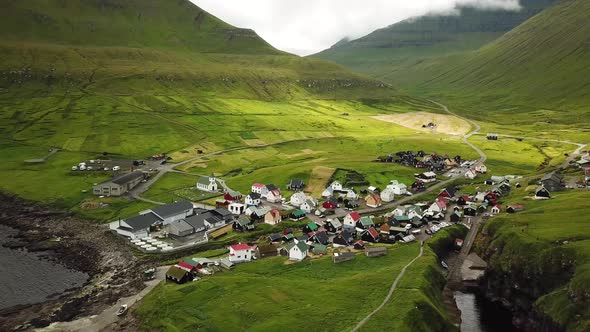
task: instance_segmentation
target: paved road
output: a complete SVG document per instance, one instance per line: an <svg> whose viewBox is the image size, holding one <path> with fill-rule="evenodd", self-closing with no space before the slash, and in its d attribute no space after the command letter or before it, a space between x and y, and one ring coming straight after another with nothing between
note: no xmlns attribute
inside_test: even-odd
<svg viewBox="0 0 590 332"><path fill-rule="evenodd" d="M68 322L62 322L54 323L45 328L40 329L36 329L36 331L47 332L61 332L80 331L91 332L110 331L109 327L120 319L124 319L125 316L120 317L116 315L116 313L122 304L128 304L128 310L130 310L132 306L143 298L158 284L165 279L165 274L169 267L169 266L157 267L156 278L153 280L146 282L146 287L137 294L127 297L119 299L114 305L106 309L98 315L80 318L80 319Z"/></svg>
<svg viewBox="0 0 590 332"><path fill-rule="evenodd" d="M475 128L471 132L463 136L462 140L468 145L476 151L480 156L479 162L486 162L487 158L486 154L480 149L468 140L472 135L478 134L481 128L476 122L472 120L459 115L455 113L450 111L447 106L432 100L428 100L431 102L439 106L447 113L463 120L471 124Z"/></svg>
<svg viewBox="0 0 590 332"><path fill-rule="evenodd" d="M397 276L393 282L387 295L384 300L375 310L370 313L357 324L352 330L352 332L358 331L367 321L384 307L388 303L397 287L397 285L402 277L403 277L407 269L417 260L423 255L423 243L420 248L419 254L413 259L405 266L403 268Z"/></svg>

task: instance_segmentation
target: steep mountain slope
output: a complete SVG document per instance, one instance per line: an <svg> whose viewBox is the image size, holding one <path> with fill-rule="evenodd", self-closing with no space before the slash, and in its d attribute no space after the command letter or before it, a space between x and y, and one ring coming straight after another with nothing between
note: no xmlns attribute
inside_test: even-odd
<svg viewBox="0 0 590 332"><path fill-rule="evenodd" d="M585 126L590 118L590 27L588 19L590 15L590 2L582 0L564 0L557 5L549 8L498 39L475 52L464 56L454 56L435 62L426 62L406 69L403 75L422 73L415 83L414 88L425 93L459 101L464 104L494 110L497 118L513 116L510 121L514 120L515 112L526 112L530 116L523 123L532 121L555 122Z"/></svg>
<svg viewBox="0 0 590 332"><path fill-rule="evenodd" d="M521 0L522 9L518 11L496 10L484 10L467 7L457 7L459 14L425 16L406 20L376 31L364 37L350 41L342 41L328 49L313 56L319 58L331 60L359 71L396 83L403 83L405 78L396 76L397 71L432 58L474 50L497 38L558 0Z"/></svg>

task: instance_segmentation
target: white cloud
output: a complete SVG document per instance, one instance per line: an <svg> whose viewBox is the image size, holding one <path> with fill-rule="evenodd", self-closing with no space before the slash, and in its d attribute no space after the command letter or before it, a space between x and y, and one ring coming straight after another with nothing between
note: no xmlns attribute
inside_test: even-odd
<svg viewBox="0 0 590 332"><path fill-rule="evenodd" d="M499 8L515 10L519 8L519 0L354 0L190 0L203 9L231 24L240 27L253 29L276 48L301 55L307 55L326 49L344 37L358 38L378 29L410 17L422 15L429 13L452 12L457 5L491 9Z"/></svg>

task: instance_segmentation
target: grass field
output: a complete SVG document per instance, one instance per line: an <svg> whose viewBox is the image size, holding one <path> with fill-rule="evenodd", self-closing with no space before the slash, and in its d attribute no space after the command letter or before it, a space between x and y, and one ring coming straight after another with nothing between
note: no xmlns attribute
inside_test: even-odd
<svg viewBox="0 0 590 332"><path fill-rule="evenodd" d="M180 331L189 329L266 331L273 330L299 331L302 323L310 330L338 331L347 330L382 302L392 281L404 265L417 255L420 245L415 243L410 245L396 245L390 248L387 257L368 258L360 253L355 260L339 264L333 264L330 257L326 257L288 264L285 257L275 257L237 266L234 270L223 272L196 282L183 285L169 283L161 284L144 299L140 307L134 312L142 319L143 328L170 331ZM393 297L380 314L371 319L363 330L387 330L404 331L412 329L440 331L451 328L445 321L446 313L440 309L442 305L439 293L444 283L435 255L427 246L424 254L406 273ZM439 236L448 236L446 232Z"/></svg>

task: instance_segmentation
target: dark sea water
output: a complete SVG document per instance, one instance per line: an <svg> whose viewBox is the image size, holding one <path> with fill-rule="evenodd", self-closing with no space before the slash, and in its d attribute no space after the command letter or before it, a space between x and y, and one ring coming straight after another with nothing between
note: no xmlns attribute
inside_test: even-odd
<svg viewBox="0 0 590 332"><path fill-rule="evenodd" d="M490 302L482 296L472 293L455 292L454 296L458 307L461 312L461 320L462 318L461 329L462 332L494 332L498 331L505 332L519 332L512 324L512 317L509 311L503 308L498 304Z"/></svg>
<svg viewBox="0 0 590 332"><path fill-rule="evenodd" d="M38 303L59 295L68 289L82 286L88 279L88 275L82 272L71 270L62 265L43 257L43 253L35 253L20 249L11 249L1 246L10 240L11 236L17 234L17 230L1 225L0 227L0 311L14 306Z"/></svg>

